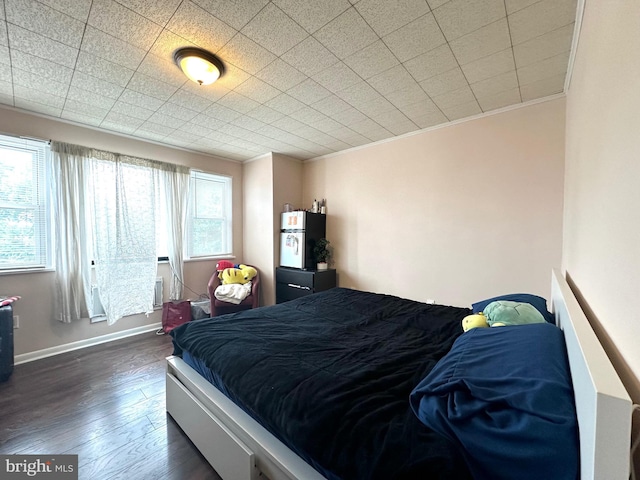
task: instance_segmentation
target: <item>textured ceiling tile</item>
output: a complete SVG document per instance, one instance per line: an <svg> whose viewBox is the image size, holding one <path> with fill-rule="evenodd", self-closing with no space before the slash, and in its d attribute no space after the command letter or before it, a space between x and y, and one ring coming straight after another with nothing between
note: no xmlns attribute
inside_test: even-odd
<svg viewBox="0 0 640 480"><path fill-rule="evenodd" d="M213 131L222 126L225 122L221 120L216 119L211 116L201 113L192 119L188 124L198 126Z"/></svg>
<svg viewBox="0 0 640 480"><path fill-rule="evenodd" d="M481 81L473 84L471 84L471 88L477 99L494 96L502 92L519 88L518 79L515 70L513 70Z"/></svg>
<svg viewBox="0 0 640 480"><path fill-rule="evenodd" d="M281 59L278 58L258 72L255 76L283 92L305 80L308 77Z"/></svg>
<svg viewBox="0 0 640 480"><path fill-rule="evenodd" d="M463 65L482 58L511 47L511 39L509 35L509 28L505 18L479 29L469 34L450 42L451 48L459 64Z"/></svg>
<svg viewBox="0 0 640 480"><path fill-rule="evenodd" d="M565 52L530 65L518 69L517 71L520 85L525 85L540 81L541 80L559 75L563 75L566 73L569 57L569 52Z"/></svg>
<svg viewBox="0 0 640 480"><path fill-rule="evenodd" d="M10 24L8 26L8 37L10 42L11 48L42 58L46 59L64 66L72 68L74 67L78 53L77 49L48 38L38 34Z"/></svg>
<svg viewBox="0 0 640 480"><path fill-rule="evenodd" d="M0 0L0 20L5 20L5 0Z"/></svg>
<svg viewBox="0 0 640 480"><path fill-rule="evenodd" d="M53 107L61 110L64 104L65 98L61 96L54 95L40 90L36 90L19 84L15 84L13 89L16 100L16 106L18 106L18 99L25 101L32 102Z"/></svg>
<svg viewBox="0 0 640 480"><path fill-rule="evenodd" d="M275 55L242 34L237 34L218 53L222 60L233 64L251 74L254 74L276 59Z"/></svg>
<svg viewBox="0 0 640 480"><path fill-rule="evenodd" d="M469 103L475 101L475 96L468 85L458 89L450 91L441 95L432 98L433 102L443 111L447 108Z"/></svg>
<svg viewBox="0 0 640 480"><path fill-rule="evenodd" d="M310 33L314 32L328 23L338 16L350 7L350 3L346 0L324 0L320 2L303 1L295 0L274 0L274 3L290 17Z"/></svg>
<svg viewBox="0 0 640 480"><path fill-rule="evenodd" d="M124 102L149 110L155 111L165 102L157 98L126 88L118 99Z"/></svg>
<svg viewBox="0 0 640 480"><path fill-rule="evenodd" d="M203 137L207 135L213 134L215 130L212 128L208 128L204 126L199 125L192 122L187 122L182 125L178 130L183 131L190 133L199 137Z"/></svg>
<svg viewBox="0 0 640 480"><path fill-rule="evenodd" d="M83 22L87 20L91 6L92 0L38 0L42 3L74 18Z"/></svg>
<svg viewBox="0 0 640 480"><path fill-rule="evenodd" d="M450 70L458 66L458 64L448 44L445 44L417 57L407 61L403 64L414 78L418 82Z"/></svg>
<svg viewBox="0 0 640 480"><path fill-rule="evenodd" d="M449 71L420 82L420 85L429 96L433 98L448 92L467 86L468 84L467 80L460 68L456 68Z"/></svg>
<svg viewBox="0 0 640 480"><path fill-rule="evenodd" d="M398 59L402 62L409 60L429 51L445 43L446 41L432 13L429 13L393 32L383 38L385 43Z"/></svg>
<svg viewBox="0 0 640 480"><path fill-rule="evenodd" d="M450 121L472 116L482 113L482 111L477 101L473 99L473 101L467 103L450 106L446 107L442 107L443 112Z"/></svg>
<svg viewBox="0 0 640 480"><path fill-rule="evenodd" d="M352 107L346 102L334 94L329 94L331 95L327 97L318 102L312 104L313 108L330 117L335 114L339 112L344 111Z"/></svg>
<svg viewBox="0 0 640 480"><path fill-rule="evenodd" d="M514 89L501 92L494 95L483 97L478 97L478 101L484 113L485 112L516 104L521 103L520 91L519 87Z"/></svg>
<svg viewBox="0 0 640 480"><path fill-rule="evenodd" d="M168 23L166 28L177 35L202 48L209 50L213 53L217 53L237 32L236 30L220 20L211 13L207 12L193 3L185 0L180 6L173 17Z"/></svg>
<svg viewBox="0 0 640 480"><path fill-rule="evenodd" d="M277 55L281 55L306 38L308 33L275 5L270 3L263 9L242 29L242 33Z"/></svg>
<svg viewBox="0 0 640 480"><path fill-rule="evenodd" d="M327 119L328 117L322 113L308 106L306 106L301 109L296 111L291 114L291 117L302 122L307 125L310 125Z"/></svg>
<svg viewBox="0 0 640 480"><path fill-rule="evenodd" d="M159 99L165 101L169 99L179 88L174 85L169 84L155 78L136 72L132 77L126 89L139 92Z"/></svg>
<svg viewBox="0 0 640 480"><path fill-rule="evenodd" d="M275 97L264 104L283 114L288 115L292 114L292 113L305 107L305 104L294 98L285 93L283 93Z"/></svg>
<svg viewBox="0 0 640 480"><path fill-rule="evenodd" d="M542 0L509 16L509 25L514 46L525 42L534 38L572 23L575 21L576 13L576 0Z"/></svg>
<svg viewBox="0 0 640 480"><path fill-rule="evenodd" d="M574 29L574 24L572 23L556 30L545 34L515 46L513 48L516 65L520 68L561 53L570 51L571 47Z"/></svg>
<svg viewBox="0 0 640 480"><path fill-rule="evenodd" d="M268 4L268 0L243 0L239 1L217 0L192 0L197 4L229 25L239 30L247 24L264 6Z"/></svg>
<svg viewBox="0 0 640 480"><path fill-rule="evenodd" d="M321 85L333 92L350 87L351 86L362 81L362 78L355 73L352 69L343 62L340 61L313 75L313 79Z"/></svg>
<svg viewBox="0 0 640 480"><path fill-rule="evenodd" d="M146 51L107 34L90 26L87 26L81 47L82 50L108 61L125 67L134 70L138 67L145 55Z"/></svg>
<svg viewBox="0 0 640 480"><path fill-rule="evenodd" d="M427 2L432 10L437 8L446 3L450 1L451 0L427 0Z"/></svg>
<svg viewBox="0 0 640 480"><path fill-rule="evenodd" d="M99 124L107 114L109 110L108 108L103 108L81 101L76 100L68 97L65 102L63 110L63 118L65 112L75 112L98 120L95 124Z"/></svg>
<svg viewBox="0 0 640 480"><path fill-rule="evenodd" d="M255 77L251 77L246 81L234 89L234 91L252 99L259 103L264 103L273 98L282 92L265 82Z"/></svg>
<svg viewBox="0 0 640 480"><path fill-rule="evenodd" d="M308 79L303 82L288 90L287 93L293 97L308 105L310 105L323 99L331 95L331 92L326 89L312 79Z"/></svg>
<svg viewBox="0 0 640 480"><path fill-rule="evenodd" d="M436 19L448 41L451 41L475 31L500 19L506 17L504 4L504 0L453 0L432 11Z"/></svg>
<svg viewBox="0 0 640 480"><path fill-rule="evenodd" d="M349 126L355 123L361 122L367 119L365 115L351 106L347 110L343 110L335 113L332 116L333 119L337 121L343 125Z"/></svg>
<svg viewBox="0 0 640 480"><path fill-rule="evenodd" d="M76 70L73 75L71 82L72 87L76 87L92 93L94 100L98 102L102 101L97 96L116 100L121 95L124 90L124 87L93 77L78 70Z"/></svg>
<svg viewBox="0 0 640 480"><path fill-rule="evenodd" d="M466 64L461 67L467 79L471 83L475 83L499 74L514 70L515 66L512 49L509 48Z"/></svg>
<svg viewBox="0 0 640 480"><path fill-rule="evenodd" d="M376 75L368 79L368 83L380 93L385 96L395 91L404 90L411 88L417 84L413 78L403 65L398 64L394 67Z"/></svg>
<svg viewBox="0 0 640 480"><path fill-rule="evenodd" d="M122 87L126 86L134 73L132 69L113 63L84 51L79 51L76 67L76 71L84 73Z"/></svg>
<svg viewBox="0 0 640 480"><path fill-rule="evenodd" d="M11 54L11 63L13 67L18 69L36 74L41 75L47 79L66 84L70 84L73 73L72 69L61 65L14 49Z"/></svg>
<svg viewBox="0 0 640 480"><path fill-rule="evenodd" d="M309 37L284 54L281 58L289 64L308 76L312 76L337 63L339 59L313 37Z"/></svg>
<svg viewBox="0 0 640 480"><path fill-rule="evenodd" d="M354 6L360 14L379 36L384 36L402 27L415 19L424 15L431 10L424 0L398 0L391 2L387 0L362 0Z"/></svg>
<svg viewBox="0 0 640 480"><path fill-rule="evenodd" d="M209 100L199 95L192 93L188 88L182 87L175 92L168 100L168 102L173 103L180 106L200 113L213 104L213 102L219 98Z"/></svg>
<svg viewBox="0 0 640 480"><path fill-rule="evenodd" d="M198 115L198 112L184 107L174 103L167 102L158 109L156 113L163 114L174 118L184 122L192 121L191 120Z"/></svg>
<svg viewBox="0 0 640 480"><path fill-rule="evenodd" d="M417 82L414 86L401 90L386 94L386 98L395 106L400 109L408 106L417 104L420 102L430 101L427 95Z"/></svg>
<svg viewBox="0 0 640 480"><path fill-rule="evenodd" d="M256 131L265 126L266 123L254 118L244 115L230 122L232 124L246 129L252 131Z"/></svg>
<svg viewBox="0 0 640 480"><path fill-rule="evenodd" d="M67 103L71 100L83 103L90 107L92 106L98 109L107 110L111 109L116 101L116 98L111 98L104 96L97 96L94 92L72 85L67 94Z"/></svg>
<svg viewBox="0 0 640 480"><path fill-rule="evenodd" d="M173 61L163 57L159 57L153 54L149 53L145 57L137 70L137 72L153 77L166 83L180 87L185 83L189 81L182 71Z"/></svg>
<svg viewBox="0 0 640 480"><path fill-rule="evenodd" d="M158 139L165 137L176 129L167 125L164 125L148 120L142 124L138 130L141 130L149 133L156 134L151 136Z"/></svg>
<svg viewBox="0 0 640 480"><path fill-rule="evenodd" d="M215 103L208 108L202 113L213 118L221 122L226 123L238 118L241 114L240 112L233 110L222 105L217 103Z"/></svg>
<svg viewBox="0 0 640 480"><path fill-rule="evenodd" d="M276 121L285 116L284 114L273 109L265 105L261 105L246 113L249 117L254 118L261 121L266 124L271 124Z"/></svg>
<svg viewBox="0 0 640 480"><path fill-rule="evenodd" d="M148 119L155 111L123 101L119 100L118 99L110 111L113 112L125 115L144 121Z"/></svg>
<svg viewBox="0 0 640 480"><path fill-rule="evenodd" d="M205 89L199 88L200 91L206 90L212 88L224 87L228 90L232 90L247 80L251 75L237 66L225 62L225 72L223 76L212 85L203 86ZM187 82L190 84L197 85L193 82Z"/></svg>
<svg viewBox="0 0 640 480"><path fill-rule="evenodd" d="M118 0L119 3L139 14L161 25L165 25L176 11L182 0Z"/></svg>
<svg viewBox="0 0 640 480"><path fill-rule="evenodd" d="M224 106L241 113L245 113L252 110L260 104L254 100L250 98L240 94L234 91L229 93L219 100L217 102L218 105Z"/></svg>
<svg viewBox="0 0 640 480"><path fill-rule="evenodd" d="M407 105L399 109L410 119L416 123L418 123L416 120L426 116L433 117L439 115L443 115L439 108L431 99L427 98L426 100L422 100L418 102L413 104Z"/></svg>
<svg viewBox="0 0 640 480"><path fill-rule="evenodd" d="M59 117L62 111L62 106L49 105L49 104L17 96L16 94L14 103L17 108L22 108L22 109L55 117Z"/></svg>
<svg viewBox="0 0 640 480"><path fill-rule="evenodd" d="M1 22L0 20L0 45L7 46L8 46L8 41L7 26L6 21L2 20Z"/></svg>
<svg viewBox="0 0 640 480"><path fill-rule="evenodd" d="M376 41L378 37L357 12L353 7L342 14L323 27L313 35L318 40L334 54L339 58L342 59L358 51Z"/></svg>
<svg viewBox="0 0 640 480"><path fill-rule="evenodd" d="M186 120L184 120L177 118L172 115L166 113L162 113L159 108L159 110L153 113L145 123L146 124L152 123L165 126L171 128L171 130L175 130L177 128L181 125L185 123Z"/></svg>
<svg viewBox="0 0 640 480"><path fill-rule="evenodd" d="M345 63L364 79L368 79L373 76L385 71L399 64L397 59L380 39L370 45L344 59Z"/></svg>
<svg viewBox="0 0 640 480"><path fill-rule="evenodd" d="M505 4L507 13L509 15L540 1L541 0L505 0Z"/></svg>
<svg viewBox="0 0 640 480"><path fill-rule="evenodd" d="M548 78L526 85L521 86L520 91L521 89L522 100L526 102L527 101L563 92L565 75L556 75L558 76Z"/></svg>
<svg viewBox="0 0 640 480"><path fill-rule="evenodd" d="M65 97L68 90L70 81L63 83L46 78L36 73L20 70L14 67L12 70L13 72L13 80L15 85L19 85L34 91L40 91L46 94L53 95L59 97Z"/></svg>
<svg viewBox="0 0 640 480"><path fill-rule="evenodd" d="M26 0L11 0L5 4L7 21L12 24L17 25L30 31L36 32L43 36L72 47L78 48L82 39L84 28L83 23L65 14L51 8L38 2Z"/></svg>
<svg viewBox="0 0 640 480"><path fill-rule="evenodd" d="M143 122L143 120L112 111L110 111L103 120L100 126L108 129L125 133L133 133Z"/></svg>
<svg viewBox="0 0 640 480"><path fill-rule="evenodd" d="M8 64L0 64L0 81L4 84L6 84L11 85L12 81L12 70L10 65Z"/></svg>
<svg viewBox="0 0 640 480"><path fill-rule="evenodd" d="M88 24L105 33L143 49L149 49L160 33L162 27L142 16L112 0L94 0L92 6L88 20Z"/></svg>
<svg viewBox="0 0 640 480"><path fill-rule="evenodd" d="M195 44L176 34L166 29L164 29L155 41L149 52L168 61L173 61L173 54L177 49L185 47L195 47Z"/></svg>
<svg viewBox="0 0 640 480"><path fill-rule="evenodd" d="M270 124L274 126L288 132L295 133L303 129L308 126L306 124L294 118L288 116L284 116L276 121Z"/></svg>

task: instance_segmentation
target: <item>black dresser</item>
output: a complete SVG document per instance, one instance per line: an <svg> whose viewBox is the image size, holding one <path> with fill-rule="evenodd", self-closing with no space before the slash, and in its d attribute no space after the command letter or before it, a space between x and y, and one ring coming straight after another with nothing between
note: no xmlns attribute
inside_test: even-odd
<svg viewBox="0 0 640 480"><path fill-rule="evenodd" d="M284 267L280 267L276 269L276 303L281 303L332 288L336 286L336 269L320 270L302 270Z"/></svg>

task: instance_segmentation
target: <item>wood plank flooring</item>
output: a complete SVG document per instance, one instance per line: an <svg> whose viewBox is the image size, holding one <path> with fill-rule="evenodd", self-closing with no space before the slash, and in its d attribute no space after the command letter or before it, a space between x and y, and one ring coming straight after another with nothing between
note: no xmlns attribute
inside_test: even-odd
<svg viewBox="0 0 640 480"><path fill-rule="evenodd" d="M173 352L169 336L159 336L152 332L16 366L11 379L0 384L0 454L78 454L79 479L94 480L120 479L135 480L169 479L174 480L210 479L221 480L165 410L165 358Z"/></svg>

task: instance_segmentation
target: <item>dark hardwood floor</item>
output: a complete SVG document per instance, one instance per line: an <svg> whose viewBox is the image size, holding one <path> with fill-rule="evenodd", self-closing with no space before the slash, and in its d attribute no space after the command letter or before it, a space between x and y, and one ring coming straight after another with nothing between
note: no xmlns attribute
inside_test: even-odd
<svg viewBox="0 0 640 480"><path fill-rule="evenodd" d="M214 471L165 410L165 358L172 350L170 337L148 333L16 366L11 379L0 384L0 454L78 454L79 479L93 480L110 479L144 480L151 479L221 479Z"/></svg>

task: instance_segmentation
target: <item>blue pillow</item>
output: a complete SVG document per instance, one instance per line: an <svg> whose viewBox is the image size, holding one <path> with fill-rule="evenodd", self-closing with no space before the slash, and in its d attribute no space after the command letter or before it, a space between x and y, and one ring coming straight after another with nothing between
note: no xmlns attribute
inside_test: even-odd
<svg viewBox="0 0 640 480"><path fill-rule="evenodd" d="M555 324L554 316L547 309L547 301L542 297L535 295L523 293L517 293L515 294L507 294L480 301L472 304L473 313L478 313L483 312L487 305L495 301L505 300L506 301L511 301L523 303L528 303L535 307L540 312L547 322Z"/></svg>
<svg viewBox="0 0 640 480"><path fill-rule="evenodd" d="M473 329L458 337L449 353L445 355L411 393L410 402L412 409L422 423L451 440L460 447L474 479L501 480L537 480L547 478L558 480L577 480L579 473L579 450L578 431L573 392L563 334L560 329L546 322L519 326Z"/></svg>

